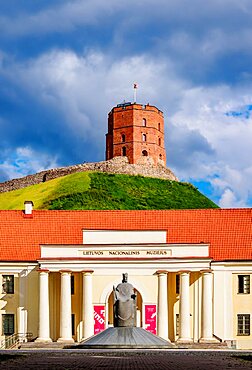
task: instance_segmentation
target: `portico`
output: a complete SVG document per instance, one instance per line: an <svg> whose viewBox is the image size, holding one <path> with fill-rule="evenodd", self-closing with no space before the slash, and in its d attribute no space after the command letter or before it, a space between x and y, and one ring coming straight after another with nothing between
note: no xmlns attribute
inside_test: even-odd
<svg viewBox="0 0 252 370"><path fill-rule="evenodd" d="M120 282L122 272L128 272L131 281L141 295L141 307L138 307L139 325L165 339L182 342L196 342L200 341L209 342L213 340L212 315L212 275L207 244L179 245L163 243L164 239L149 243L132 243L114 244L102 243L75 245L41 245L40 269L38 270L40 285L39 341L56 341L67 342L78 341L87 338L109 326L108 314L109 306L108 299L113 286ZM179 285L175 284L179 277ZM99 325L95 324L99 319ZM157 239L157 234L153 236Z"/></svg>

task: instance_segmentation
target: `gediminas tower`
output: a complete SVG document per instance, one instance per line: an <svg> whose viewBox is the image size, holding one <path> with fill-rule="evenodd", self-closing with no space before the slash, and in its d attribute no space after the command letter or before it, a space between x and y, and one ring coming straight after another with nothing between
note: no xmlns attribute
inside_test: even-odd
<svg viewBox="0 0 252 370"><path fill-rule="evenodd" d="M163 112L154 106L148 105L143 105L135 103L122 103L113 108L108 115L108 132L106 135L106 160L121 156L127 157L130 164L140 164L144 165L151 164L157 166L158 164L166 166L166 155L164 143L164 121Z"/></svg>

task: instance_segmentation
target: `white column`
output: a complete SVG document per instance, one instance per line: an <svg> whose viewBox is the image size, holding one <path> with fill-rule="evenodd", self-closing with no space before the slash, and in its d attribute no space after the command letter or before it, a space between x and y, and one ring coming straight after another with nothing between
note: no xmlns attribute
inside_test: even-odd
<svg viewBox="0 0 252 370"><path fill-rule="evenodd" d="M168 336L168 302L167 297L168 299L167 292L167 272L165 271L157 271L158 279L158 295L157 316L157 335L169 341Z"/></svg>
<svg viewBox="0 0 252 370"><path fill-rule="evenodd" d="M70 343L74 342L73 338L72 337L72 331L71 304L71 271L66 270L62 270L61 272L60 270L61 276L61 286L60 309L60 338L56 341L59 342L65 342Z"/></svg>
<svg viewBox="0 0 252 370"><path fill-rule="evenodd" d="M180 273L180 301L179 312L180 326L178 342L189 343L187 342L192 342L192 338L190 332L191 332L190 327L190 293L189 289L190 285L190 274L188 271L184 271Z"/></svg>
<svg viewBox="0 0 252 370"><path fill-rule="evenodd" d="M50 335L49 314L49 271L47 270L39 270L39 279L40 283L39 292L39 335L37 339L36 338L36 342L52 342Z"/></svg>
<svg viewBox="0 0 252 370"><path fill-rule="evenodd" d="M94 313L93 304L92 283L92 275L93 271L82 271L83 277L83 311L82 315L83 323L83 338L85 339L93 335L94 335Z"/></svg>
<svg viewBox="0 0 252 370"><path fill-rule="evenodd" d="M200 324L199 320L200 312L200 302L199 297L200 299L199 288L200 290L199 283L199 279L196 279L193 285L194 289L194 303L193 322L193 340L194 342L198 342L199 338L199 332Z"/></svg>
<svg viewBox="0 0 252 370"><path fill-rule="evenodd" d="M203 270L202 272L201 270L202 276L202 311L201 318L202 316L201 325L201 337L199 341L204 343L209 342L217 342L217 341L213 336L213 304L212 300L213 284L213 278L211 270Z"/></svg>
<svg viewBox="0 0 252 370"><path fill-rule="evenodd" d="M19 340L23 340L24 341L26 340L27 326L27 303L26 305L27 299L27 278L28 272L26 268L19 273L19 305L17 308L17 332L19 335Z"/></svg>

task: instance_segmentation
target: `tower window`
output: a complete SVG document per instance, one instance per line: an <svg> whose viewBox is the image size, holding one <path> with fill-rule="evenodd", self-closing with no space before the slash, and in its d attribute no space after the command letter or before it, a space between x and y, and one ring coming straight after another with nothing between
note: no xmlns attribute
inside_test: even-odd
<svg viewBox="0 0 252 370"><path fill-rule="evenodd" d="M158 138L158 145L161 146L161 138Z"/></svg>
<svg viewBox="0 0 252 370"><path fill-rule="evenodd" d="M146 134L142 134L142 141L145 142L147 141L147 135Z"/></svg>
<svg viewBox="0 0 252 370"><path fill-rule="evenodd" d="M126 156L126 147L122 147L122 156Z"/></svg>
<svg viewBox="0 0 252 370"><path fill-rule="evenodd" d="M148 152L145 150L143 150L142 153L143 156L148 156Z"/></svg>
<svg viewBox="0 0 252 370"><path fill-rule="evenodd" d="M161 127L160 123L158 123L158 129L160 132Z"/></svg>
<svg viewBox="0 0 252 370"><path fill-rule="evenodd" d="M162 160L162 154L160 154L159 157L160 160Z"/></svg>
<svg viewBox="0 0 252 370"><path fill-rule="evenodd" d="M122 137L122 142L125 142L126 140L125 134L122 134L121 139Z"/></svg>
<svg viewBox="0 0 252 370"><path fill-rule="evenodd" d="M142 125L144 127L146 127L146 120L147 119L143 118Z"/></svg>

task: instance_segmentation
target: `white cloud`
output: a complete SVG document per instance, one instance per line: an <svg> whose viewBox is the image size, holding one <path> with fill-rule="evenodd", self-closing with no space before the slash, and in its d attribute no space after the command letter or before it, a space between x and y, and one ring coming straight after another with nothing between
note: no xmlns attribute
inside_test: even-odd
<svg viewBox="0 0 252 370"><path fill-rule="evenodd" d="M231 87L225 86L216 86L209 88L195 88L185 91L182 99L180 103L180 109L172 116L172 123L178 127L185 127L189 130L197 130L206 139L213 149L213 153L207 158L207 166L204 160L199 158L197 163L193 164L184 172L182 177L186 179L190 178L207 178L216 189L216 193L223 193L220 205L224 203L228 197L230 205L234 200L233 207L241 204L245 205L251 195L252 178L250 174L251 170L251 166L252 148L251 144L252 138L252 119L242 117L228 117L225 113L231 110L236 111L252 102L252 95L250 92L250 86ZM232 199L230 192L234 195ZM243 202L239 201L243 198Z"/></svg>
<svg viewBox="0 0 252 370"><path fill-rule="evenodd" d="M241 208L246 207L246 203L244 201L238 200L237 199L234 192L230 189L229 188L225 189L221 197L219 202L219 206L222 208Z"/></svg>
<svg viewBox="0 0 252 370"><path fill-rule="evenodd" d="M125 100L133 100L133 82L138 81L139 87L138 100L158 104L160 92L165 98L170 100L173 107L176 107L176 98L185 84L175 77L172 66L168 63L157 61L146 56L137 56L115 60L108 56L96 51L90 51L86 54L79 55L69 50L54 50L23 64L15 64L7 68L3 73L24 89L29 94L37 99L45 105L61 113L63 118L61 124L62 130L67 123L73 132L84 138L89 135L103 141L107 123L106 114L112 106ZM169 75L174 78L167 80Z"/></svg>
<svg viewBox="0 0 252 370"><path fill-rule="evenodd" d="M0 163L0 173L3 174L3 177L7 177L9 179L19 178L28 175L26 174L36 173L45 170L45 169L58 167L57 160L56 158L51 158L50 155L41 152L35 151L28 147L18 147L13 154L9 154L8 158L2 163Z"/></svg>
<svg viewBox="0 0 252 370"><path fill-rule="evenodd" d="M168 153L168 162L173 168L178 177L187 181L191 179L199 180L204 179L211 182L217 195L221 198L221 204L246 205L251 195L252 118L226 116L226 112L238 110L252 102L251 86L242 84L235 87L222 84L210 87L194 86L188 81L178 77L175 66L170 61L145 55L127 57L117 60L96 50L80 55L68 50L54 50L28 62L9 66L4 73L21 85L26 92L32 95L48 108L61 113L62 117L60 124L62 131L67 126L77 135L88 140L90 146L104 146L104 136L107 126L106 114L116 104L126 100L132 100L132 85L135 80L139 83L138 101L144 103L150 102L165 111L166 125L166 146Z"/></svg>

